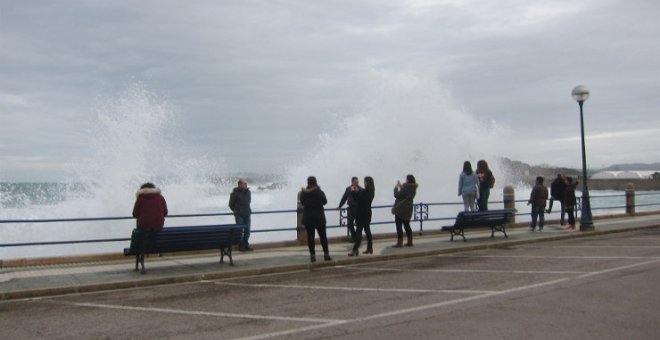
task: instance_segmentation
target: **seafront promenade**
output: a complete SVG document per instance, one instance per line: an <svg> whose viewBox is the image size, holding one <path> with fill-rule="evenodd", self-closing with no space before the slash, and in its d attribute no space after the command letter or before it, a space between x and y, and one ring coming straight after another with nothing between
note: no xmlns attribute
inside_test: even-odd
<svg viewBox="0 0 660 340"><path fill-rule="evenodd" d="M289 246L255 246L255 252L233 252L235 266L230 266L226 258L224 264L219 264L219 255L215 252L209 252L185 255L150 256L146 259L147 275L133 271L134 257L115 257L111 260L96 258L75 257L66 262L54 264L41 264L34 260L27 266L14 261L12 266L3 265L0 271L0 299L6 300L92 292L221 279L306 270L326 267L384 261L493 248L503 248L524 244L564 239L589 237L599 235L660 227L660 213L647 213L634 216L623 215L597 218L595 222L596 230L592 232L568 231L561 229L557 222L550 220L543 232L530 232L526 226L516 225L507 229L508 239L498 232L492 239L489 230L475 231L466 233L468 241L457 240L450 242L448 233L428 232L421 236L415 235L415 247L393 248L394 239L382 236L374 241L374 254L347 257L351 244L342 239L331 239L330 246L332 261L320 261L310 264L307 247L303 245Z"/></svg>

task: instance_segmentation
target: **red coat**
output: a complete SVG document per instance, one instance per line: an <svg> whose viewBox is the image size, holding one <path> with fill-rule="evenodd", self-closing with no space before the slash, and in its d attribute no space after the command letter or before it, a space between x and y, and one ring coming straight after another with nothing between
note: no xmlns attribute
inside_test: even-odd
<svg viewBox="0 0 660 340"><path fill-rule="evenodd" d="M143 188L138 191L132 215L137 219L137 226L140 230L157 232L163 229L165 218L168 214L167 204L159 189L155 188Z"/></svg>

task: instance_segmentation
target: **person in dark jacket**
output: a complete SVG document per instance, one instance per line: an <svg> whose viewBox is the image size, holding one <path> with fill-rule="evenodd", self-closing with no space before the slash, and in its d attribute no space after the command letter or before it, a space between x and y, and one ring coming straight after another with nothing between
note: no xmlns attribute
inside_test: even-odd
<svg viewBox="0 0 660 340"><path fill-rule="evenodd" d="M357 226L354 245L352 251L347 256L358 256L362 237L362 230L364 230L367 237L367 248L363 254L373 254L373 241L370 226L372 211L371 205L375 195L375 186L373 178L367 175L364 179L364 189L360 189L359 191L352 191L351 194L357 203L355 214L356 224Z"/></svg>
<svg viewBox="0 0 660 340"><path fill-rule="evenodd" d="M338 205L338 209L341 209L344 203L348 203L347 214L347 228L351 237L351 241L355 243L356 237L355 220L355 216L357 207L357 203L354 197L351 193L360 191L362 189L359 185L359 181L358 177L351 177L351 185L346 188L344 193Z"/></svg>
<svg viewBox="0 0 660 340"><path fill-rule="evenodd" d="M412 230L410 226L410 222L413 212L413 200L415 196L418 185L413 175L409 174L406 178L406 182L402 184L398 181L394 188L394 192L395 202L392 208L392 212L395 216L395 222L397 233L397 242L393 247L399 248L403 246L403 234L402 225L405 230L407 238L407 242L404 246L413 246L413 237Z"/></svg>
<svg viewBox="0 0 660 340"><path fill-rule="evenodd" d="M236 224L241 224L246 226L239 247L239 251L253 251L249 244L249 240L251 227L251 209L250 205L251 201L251 193L248 187L248 182L244 179L239 179L237 188L236 186L230 195L229 202L229 207L234 214Z"/></svg>
<svg viewBox="0 0 660 340"><path fill-rule="evenodd" d="M478 211L488 211L488 201L490 193L490 189L494 188L495 179L492 172L489 168L488 163L484 160L478 160L476 168L476 173L478 177L479 181L479 193L477 201L477 205Z"/></svg>
<svg viewBox="0 0 660 340"><path fill-rule="evenodd" d="M324 207L327 203L327 199L324 193L318 185L315 177L311 176L307 178L307 187L301 189L300 197L300 201L303 207L303 213L302 222L306 229L307 234L308 245L311 263L316 261L315 252L315 231L318 232L320 240L324 253L324 260L328 261L332 260L329 254L328 242L326 234L326 220Z"/></svg>
<svg viewBox="0 0 660 340"><path fill-rule="evenodd" d="M539 175L536 179L536 183L531 192L527 205L532 205L531 214L532 218L531 227L531 231L535 231L538 218L538 223L539 231L542 231L544 226L544 214L547 198L548 200L548 192L547 188L543 185L544 178Z"/></svg>
<svg viewBox="0 0 660 340"><path fill-rule="evenodd" d="M560 204L560 224L565 226L565 191L567 190L567 186L564 178L561 174L557 174L557 176L551 184L550 191L550 195L551 195L548 207L545 213L551 213L553 205L553 201L557 200Z"/></svg>
<svg viewBox="0 0 660 340"><path fill-rule="evenodd" d="M575 224L576 220L575 219L575 210L577 202L575 194L575 190L577 186L577 182L573 183L573 179L570 177L566 177L565 201L564 202L566 210L568 217L568 225L565 230L576 230Z"/></svg>
<svg viewBox="0 0 660 340"><path fill-rule="evenodd" d="M136 220L137 229L143 231L144 235L139 257L139 261L142 265L141 273L145 275L144 262L144 255L145 251L154 238L156 234L163 229L165 218L168 214L168 210L166 202L159 189L154 184L146 182L142 185L136 194L136 199L133 210L132 215ZM136 268L137 271L137 263Z"/></svg>

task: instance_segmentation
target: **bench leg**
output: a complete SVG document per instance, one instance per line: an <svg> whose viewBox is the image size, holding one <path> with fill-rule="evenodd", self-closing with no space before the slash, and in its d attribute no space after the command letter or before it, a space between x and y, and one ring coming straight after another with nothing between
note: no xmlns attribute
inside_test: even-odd
<svg viewBox="0 0 660 340"><path fill-rule="evenodd" d="M220 263L224 263L224 256L227 255L230 261L230 266L234 266L233 260L231 252L231 246L227 247L229 248L222 248L220 249L221 253L221 256Z"/></svg>

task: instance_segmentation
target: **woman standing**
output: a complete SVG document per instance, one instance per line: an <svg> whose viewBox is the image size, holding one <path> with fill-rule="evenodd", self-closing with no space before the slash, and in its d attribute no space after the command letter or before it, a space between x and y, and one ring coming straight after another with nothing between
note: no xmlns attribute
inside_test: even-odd
<svg viewBox="0 0 660 340"><path fill-rule="evenodd" d="M463 170L459 177L458 188L458 195L462 196L464 204L464 211L475 211L475 203L477 198L478 192L478 187L479 181L476 174L473 172L471 164L469 161L465 161L463 166Z"/></svg>
<svg viewBox="0 0 660 340"><path fill-rule="evenodd" d="M136 200L134 204L134 208L132 213L133 217L137 219L136 224L138 229L144 233L140 254L138 259L142 266L141 273L145 275L144 262L144 254L147 248L157 233L161 231L164 225L165 218L168 214L168 210L166 202L159 189L154 184L146 182L142 185L136 194ZM136 271L138 270L136 262Z"/></svg>
<svg viewBox="0 0 660 340"><path fill-rule="evenodd" d="M367 175L364 179L364 188L351 193L357 203L356 222L357 227L355 237L354 246L351 252L348 256L359 256L359 249L362 238L362 230L364 229L367 239L367 248L362 254L372 254L373 250L372 246L373 242L370 227L372 212L371 206L375 195L375 186L373 178Z"/></svg>
<svg viewBox="0 0 660 340"><path fill-rule="evenodd" d="M325 194L318 185L315 176L309 176L307 179L307 187L302 189L300 195L300 201L303 207L303 213L302 222L306 229L307 233L308 245L311 263L316 261L315 252L315 231L318 232L321 243L324 253L324 260L328 261L332 260L329 254L328 243L326 233L326 219L324 211L324 205L328 203Z"/></svg>
<svg viewBox="0 0 660 340"><path fill-rule="evenodd" d="M405 246L413 246L413 239L412 230L409 223L413 213L413 200L416 194L416 190L418 186L413 175L409 174L406 178L406 182L402 184L398 180L394 190L395 203L392 208L392 212L395 216L395 221L397 232L397 242L393 247L403 247L403 233L402 226L405 230L407 239Z"/></svg>
<svg viewBox="0 0 660 340"><path fill-rule="evenodd" d="M479 179L479 193L477 203L478 211L488 211L488 202L490 191L490 189L494 187L495 179L486 161L484 160L479 160L477 163L476 173Z"/></svg>

